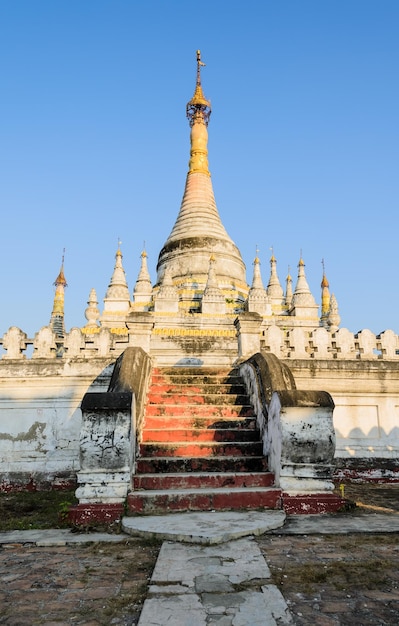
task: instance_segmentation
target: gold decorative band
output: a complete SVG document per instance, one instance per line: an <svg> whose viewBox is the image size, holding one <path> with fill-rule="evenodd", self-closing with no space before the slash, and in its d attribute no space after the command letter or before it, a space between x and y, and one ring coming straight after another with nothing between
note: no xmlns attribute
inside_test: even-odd
<svg viewBox="0 0 399 626"><path fill-rule="evenodd" d="M156 328L152 331L155 335L172 336L190 336L213 337L236 337L236 331L227 329L194 329L168 328Z"/></svg>

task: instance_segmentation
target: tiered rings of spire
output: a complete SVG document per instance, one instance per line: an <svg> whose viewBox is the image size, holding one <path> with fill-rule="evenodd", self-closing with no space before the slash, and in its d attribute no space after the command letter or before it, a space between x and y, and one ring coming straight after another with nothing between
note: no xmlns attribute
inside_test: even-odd
<svg viewBox="0 0 399 626"><path fill-rule="evenodd" d="M243 310L248 291L245 273L245 266L238 248L226 232L219 215L214 196L208 164L208 133L207 128L211 111L210 102L205 98L201 83L201 69L204 65L199 49L197 55L197 74L194 95L187 104L186 113L191 127L190 140L190 157L185 189L178 216L171 232L158 258L156 289L163 284L165 272L178 290L179 308L182 312L200 312L202 296L208 281L210 258L213 257L212 270L217 278L218 284L229 304L231 314Z"/></svg>

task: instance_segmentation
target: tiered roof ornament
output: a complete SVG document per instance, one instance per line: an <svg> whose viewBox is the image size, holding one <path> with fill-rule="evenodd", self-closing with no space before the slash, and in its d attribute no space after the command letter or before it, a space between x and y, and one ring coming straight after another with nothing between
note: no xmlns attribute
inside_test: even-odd
<svg viewBox="0 0 399 626"><path fill-rule="evenodd" d="M283 303L283 289L280 282L277 272L277 262L272 249L272 254L270 260L270 276L267 288L267 294L271 302L273 310L277 315L281 312Z"/></svg>
<svg viewBox="0 0 399 626"><path fill-rule="evenodd" d="M98 328L97 322L100 317L100 313L98 307L98 303L96 291L93 287L90 292L89 297L87 302L88 306L85 310L85 315L87 322L85 329L91 329Z"/></svg>
<svg viewBox="0 0 399 626"><path fill-rule="evenodd" d="M141 254L141 265L138 277L133 291L134 305L135 310L148 310L151 304L152 292L152 285L147 263L147 253L144 248Z"/></svg>
<svg viewBox="0 0 399 626"><path fill-rule="evenodd" d="M253 264L254 267L252 284L248 296L248 312L255 312L261 315L271 315L271 307L267 292L263 284L260 267L260 261L258 255L258 249L257 249L255 258Z"/></svg>
<svg viewBox="0 0 399 626"><path fill-rule="evenodd" d="M166 312L170 313L178 311L178 293L173 281L170 267L166 266L162 281L159 287L158 291L155 295L154 312L159 313Z"/></svg>
<svg viewBox="0 0 399 626"><path fill-rule="evenodd" d="M334 294L332 294L330 300L330 305L328 315L328 325L331 332L335 333L338 329L341 319L339 313L338 304L336 298Z"/></svg>
<svg viewBox="0 0 399 626"><path fill-rule="evenodd" d="M218 315L222 315L226 313L226 303L224 295L219 287L215 270L215 258L212 254L209 261L208 277L206 286L203 294L201 306L201 312L205 314Z"/></svg>
<svg viewBox="0 0 399 626"><path fill-rule="evenodd" d="M308 285L305 273L305 264L301 256L298 265L298 275L295 289L292 300L292 307L289 314L308 319L318 319L318 307Z"/></svg>
<svg viewBox="0 0 399 626"><path fill-rule="evenodd" d="M288 267L288 273L286 279L286 288L285 301L285 305L288 311L291 308L293 295L292 284L292 278L290 274L290 267Z"/></svg>
<svg viewBox="0 0 399 626"><path fill-rule="evenodd" d="M130 296L122 261L122 253L120 248L121 242L118 240L118 248L115 257L115 263L114 270L104 300L104 308L101 322L103 326L116 326L124 325L125 318L130 308Z"/></svg>

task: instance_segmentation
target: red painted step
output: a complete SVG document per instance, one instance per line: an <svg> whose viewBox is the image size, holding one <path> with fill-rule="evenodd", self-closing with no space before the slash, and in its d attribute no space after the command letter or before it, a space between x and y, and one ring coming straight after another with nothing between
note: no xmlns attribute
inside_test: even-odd
<svg viewBox="0 0 399 626"><path fill-rule="evenodd" d="M143 433L142 438L142 442L165 443L178 441L183 442L209 442L236 441L247 442L254 441L258 433L254 429L236 428L225 428L221 429L213 428L188 428L166 429L152 429L146 428Z"/></svg>
<svg viewBox="0 0 399 626"><path fill-rule="evenodd" d="M264 508L272 509L281 508L281 490L272 488L230 489L219 488L221 489L194 489L151 491L145 493L139 492L134 492L128 495L128 508L132 513L151 514L158 514L160 510L178 512L187 511L222 510L240 510Z"/></svg>
<svg viewBox="0 0 399 626"><path fill-rule="evenodd" d="M210 417L208 416L231 418L241 417L244 418L253 416L253 408L249 405L216 405L205 404L201 405L179 404L174 405L165 403L147 405L146 412L146 416L152 416L169 415L182 416L193 415L201 417Z"/></svg>
<svg viewBox="0 0 399 626"><path fill-rule="evenodd" d="M169 384L162 382L154 382L154 378L151 387L151 391L154 393L175 394L180 394L182 390L188 395L204 394L213 395L227 395L231 394L240 395L246 395L246 391L243 384L235 383L214 383L203 385L193 385L173 383Z"/></svg>
<svg viewBox="0 0 399 626"><path fill-rule="evenodd" d="M193 458L187 457L183 458L175 457L159 457L155 458L139 457L136 462L136 470L138 474L153 473L173 473L177 472L181 473L202 472L263 472L268 470L267 465L267 460L264 456L244 457L234 457L221 456L212 458L206 457L201 457Z"/></svg>
<svg viewBox="0 0 399 626"><path fill-rule="evenodd" d="M237 418L216 416L200 416L196 415L184 416L175 416L171 415L151 416L147 415L145 423L145 430L161 429L165 430L179 428L204 429L246 429L244 428L256 429L256 421L253 416L245 418Z"/></svg>
<svg viewBox="0 0 399 626"><path fill-rule="evenodd" d="M186 457L190 458L224 456L259 456L262 452L262 442L206 442L197 444L190 441L188 442L147 443L140 445L140 456L151 457Z"/></svg>
<svg viewBox="0 0 399 626"><path fill-rule="evenodd" d="M175 473L161 474L163 473L137 475L133 477L133 486L135 490L191 489L208 488L232 488L269 487L274 485L274 477L272 473L268 472L240 472L242 473L229 472L209 473L193 472L191 473Z"/></svg>
<svg viewBox="0 0 399 626"><path fill-rule="evenodd" d="M244 405L247 400L247 395L229 394L211 394L198 391L194 393L187 393L186 389L183 386L181 392L164 392L160 390L156 392L152 390L148 393L147 400L148 404L163 404L178 405L182 404L187 405L221 405L225 406L234 405Z"/></svg>
<svg viewBox="0 0 399 626"><path fill-rule="evenodd" d="M256 418L249 402L243 382L236 371L219 370L211 368L173 368L154 368L146 405L144 425L136 461L136 473L133 479L133 491L129 494L127 504L129 512L133 514L157 514L168 511L239 510L250 508L279 508L281 504L281 491L273 487L274 477L267 469L267 460L262 453L263 447L256 424Z"/></svg>

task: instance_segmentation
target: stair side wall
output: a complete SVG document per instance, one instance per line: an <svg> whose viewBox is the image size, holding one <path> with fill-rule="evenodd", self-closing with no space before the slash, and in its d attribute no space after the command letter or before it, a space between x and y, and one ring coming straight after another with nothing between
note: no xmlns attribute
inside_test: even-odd
<svg viewBox="0 0 399 626"><path fill-rule="evenodd" d="M295 381L287 366L281 363L275 356L259 353L240 365L240 372L245 382L250 399L256 413L258 425L262 433L264 454L268 456L269 468L276 476L276 485L289 495L296 495L300 493L328 493L332 491L333 462L335 450L335 435L333 423L334 402L329 394L323 391L298 391L295 387Z"/></svg>
<svg viewBox="0 0 399 626"><path fill-rule="evenodd" d="M145 398L151 371L151 361L147 353L140 348L128 348L116 361L108 390L104 393L86 393L82 402L82 426L80 436L80 470L77 477L79 485L76 494L80 504L112 504L124 502L131 483L131 476L134 470L136 455L138 427L142 423Z"/></svg>

